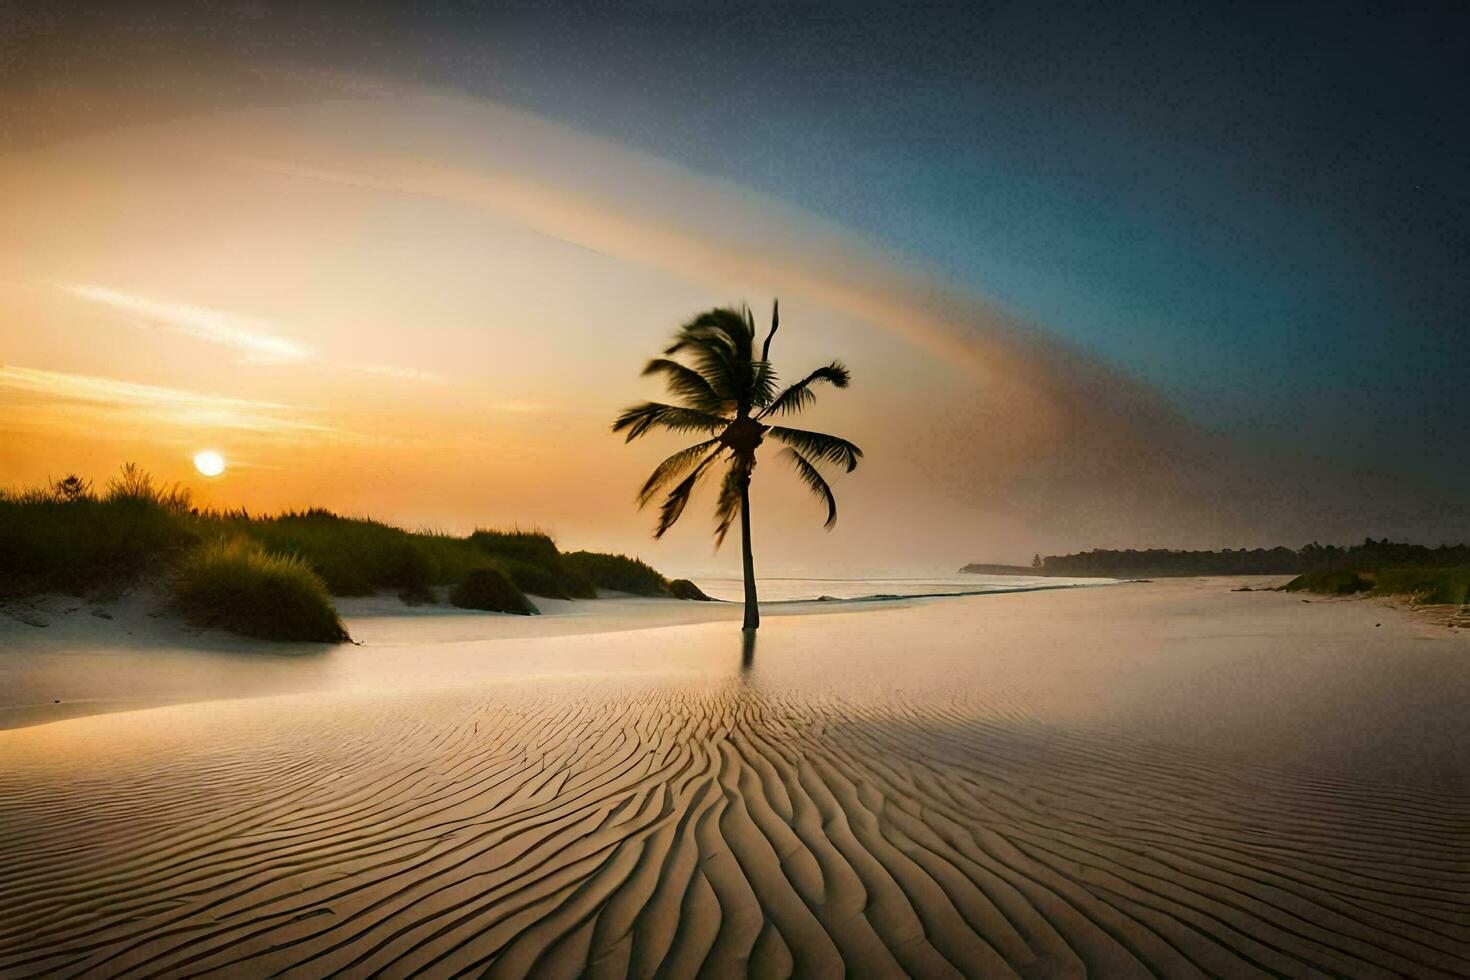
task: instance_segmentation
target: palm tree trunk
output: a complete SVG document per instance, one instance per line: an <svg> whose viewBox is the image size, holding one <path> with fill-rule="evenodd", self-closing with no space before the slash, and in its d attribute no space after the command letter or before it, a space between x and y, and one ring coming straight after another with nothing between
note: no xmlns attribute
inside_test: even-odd
<svg viewBox="0 0 1470 980"><path fill-rule="evenodd" d="M745 605L743 630L758 630L760 621L753 561L749 499L749 475L741 481L741 523Z"/></svg>

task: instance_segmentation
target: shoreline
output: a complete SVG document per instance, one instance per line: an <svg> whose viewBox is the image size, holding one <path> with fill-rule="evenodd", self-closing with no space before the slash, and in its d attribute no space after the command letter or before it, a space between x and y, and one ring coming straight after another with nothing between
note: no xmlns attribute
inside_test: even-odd
<svg viewBox="0 0 1470 980"><path fill-rule="evenodd" d="M344 645L271 642L189 625L161 613L159 596L143 588L106 602L63 596L46 596L40 603L51 624L41 629L6 615L0 621L0 731L43 725L78 717L205 702L360 689L401 683L406 689L459 686L506 673L529 646L554 663L563 644L581 648L601 637L736 623L743 612L739 603L723 600L700 602L611 594L595 600L539 599L543 615L529 617L469 611L442 604L408 605L392 594L337 599L356 640ZM813 617L869 616L921 606L933 609L990 596L1000 602L1045 592L1063 594L1115 586L1170 592L1191 588L1258 596L1279 583L1275 577L1241 576L1045 586L1032 585L975 592L765 601L761 611L774 620ZM1408 631L1445 626L1441 615L1379 599L1371 604ZM1342 605L1362 599L1272 594L1289 603ZM418 658L425 671L396 670L396 661ZM611 651L600 667L620 667ZM440 677L450 661L460 674ZM731 628L729 643L739 643L739 633Z"/></svg>
<svg viewBox="0 0 1470 980"><path fill-rule="evenodd" d="M51 594L30 598L20 616L10 609L0 622L0 731L48 724L73 718L183 704L329 690L352 670L341 662L410 646L443 650L483 644L483 656L493 659L498 645L525 642L553 643L559 639L735 622L743 615L741 603L724 600L700 602L612 593L594 600L536 599L542 614L528 617L460 609L446 603L408 605L392 593L334 600L355 640L340 645L260 640L216 629L192 626L162 612L164 600L154 589L136 588L114 599L98 600ZM1089 587L1071 585L1014 587L971 592L770 601L761 603L762 613L770 617L819 616L878 611L922 602Z"/></svg>

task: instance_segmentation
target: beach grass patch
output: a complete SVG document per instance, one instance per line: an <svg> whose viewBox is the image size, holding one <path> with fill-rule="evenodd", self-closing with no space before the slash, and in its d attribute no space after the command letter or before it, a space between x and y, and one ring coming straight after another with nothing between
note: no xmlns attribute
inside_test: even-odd
<svg viewBox="0 0 1470 980"><path fill-rule="evenodd" d="M508 531L480 528L470 536L469 541L503 568L522 591L549 598L568 599L596 599L596 589L587 577L568 563L551 536L542 531L513 529Z"/></svg>
<svg viewBox="0 0 1470 980"><path fill-rule="evenodd" d="M1374 595L1396 595L1412 597L1415 602L1426 604L1463 604L1470 600L1470 565L1439 568L1393 568L1378 571L1373 591Z"/></svg>
<svg viewBox="0 0 1470 980"><path fill-rule="evenodd" d="M564 558L571 567L580 572L599 589L651 596L669 595L668 582L661 574L641 560L627 556L583 551L567 553Z"/></svg>
<svg viewBox="0 0 1470 980"><path fill-rule="evenodd" d="M0 594L18 595L47 591L77 592L126 584L140 575L164 568L198 541L198 530L190 514L188 493L176 487L156 485L144 471L128 465L101 496L93 492L90 483L71 476L43 487L0 493Z"/></svg>
<svg viewBox="0 0 1470 980"><path fill-rule="evenodd" d="M1311 571L1298 576L1284 586L1284 590L1289 592L1304 591L1322 594L1337 595L1347 595L1369 591L1374 585L1372 574L1353 570L1332 569Z"/></svg>
<svg viewBox="0 0 1470 980"><path fill-rule="evenodd" d="M682 600L701 601L715 601L703 592L700 588L688 579L676 579L669 582L668 591L674 597Z"/></svg>
<svg viewBox="0 0 1470 980"><path fill-rule="evenodd" d="M198 548L182 561L170 580L172 606L188 621L198 625L222 628L247 636L279 641L344 642L349 638L322 579L300 557L270 554L257 542L239 537L215 540Z"/></svg>
<svg viewBox="0 0 1470 980"><path fill-rule="evenodd" d="M535 615L540 612L526 597L502 568L494 566L484 566L471 571L450 590L450 602L458 608L526 615Z"/></svg>

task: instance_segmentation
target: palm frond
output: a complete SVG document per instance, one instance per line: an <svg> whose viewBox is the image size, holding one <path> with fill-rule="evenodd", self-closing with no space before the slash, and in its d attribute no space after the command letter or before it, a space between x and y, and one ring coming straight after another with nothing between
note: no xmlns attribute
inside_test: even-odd
<svg viewBox="0 0 1470 980"><path fill-rule="evenodd" d="M718 439L712 439L683 449L669 456L657 466L638 493L638 500L640 509L645 506L658 490L689 467L693 465L700 455L717 445Z"/></svg>
<svg viewBox="0 0 1470 980"><path fill-rule="evenodd" d="M612 432L627 431L626 441L630 442L644 435L652 428L659 427L679 432L698 431L714 432L728 424L730 420L721 416L693 409L650 402L646 402L627 408L612 425Z"/></svg>
<svg viewBox="0 0 1470 980"><path fill-rule="evenodd" d="M750 461L736 457L731 463L723 480L716 506L716 528L715 532L716 550L721 546L730 528L741 512L743 484L749 479L751 466Z"/></svg>
<svg viewBox="0 0 1470 980"><path fill-rule="evenodd" d="M686 506L693 490L706 469L723 452L723 447L717 447L698 464L668 495L660 508L660 515L654 538L661 538L678 520Z"/></svg>
<svg viewBox="0 0 1470 980"><path fill-rule="evenodd" d="M768 363L770 362L769 352L772 340L779 326L779 299L773 300L773 306L770 329L764 341L762 348L761 361Z"/></svg>
<svg viewBox="0 0 1470 980"><path fill-rule="evenodd" d="M766 360L752 364L752 378L750 400L750 407L754 409L763 409L770 404L776 396L776 390L779 378L772 364Z"/></svg>
<svg viewBox="0 0 1470 980"><path fill-rule="evenodd" d="M814 371L800 381L788 387L773 399L761 413L761 417L776 414L797 413L810 406L815 400L815 394L811 389L813 385L819 382L829 383L838 388L846 388L850 380L850 371L839 361L835 361L830 364Z"/></svg>
<svg viewBox="0 0 1470 980"><path fill-rule="evenodd" d="M649 361L642 372L643 376L663 374L665 385L669 392L684 401L684 407L714 414L722 413L730 400L721 396L701 373L675 360L667 358L656 358Z"/></svg>
<svg viewBox="0 0 1470 980"><path fill-rule="evenodd" d="M781 454L791 460L801 480L827 505L828 511L825 527L830 528L835 524L837 513L835 498L830 487L814 464L795 449L787 447Z"/></svg>
<svg viewBox="0 0 1470 980"><path fill-rule="evenodd" d="M738 361L751 361L754 326L747 309L720 307L703 312L681 326L676 334L675 343L664 352L670 355L698 343L723 346Z"/></svg>
<svg viewBox="0 0 1470 980"><path fill-rule="evenodd" d="M762 410L775 399L778 377L770 360L769 351L774 336L779 326L779 300L774 300L773 305L771 326L762 346L760 360L754 363L750 406Z"/></svg>
<svg viewBox="0 0 1470 980"><path fill-rule="evenodd" d="M721 399L739 402L745 387L743 376L743 366L727 339L722 334L705 332L686 336L682 333L664 353L670 358L677 354L684 354L693 364L693 370L703 377Z"/></svg>
<svg viewBox="0 0 1470 980"><path fill-rule="evenodd" d="M722 397L748 408L758 403L764 390L753 354L755 331L754 319L748 308L737 309L725 307L706 311L684 324L676 334L674 343L663 352L669 357L681 353L687 354L694 363L696 369Z"/></svg>
<svg viewBox="0 0 1470 980"><path fill-rule="evenodd" d="M832 435L777 426L771 426L766 433L779 441L798 450L811 460L837 463L845 466L847 472L854 470L863 454L860 448L848 441Z"/></svg>

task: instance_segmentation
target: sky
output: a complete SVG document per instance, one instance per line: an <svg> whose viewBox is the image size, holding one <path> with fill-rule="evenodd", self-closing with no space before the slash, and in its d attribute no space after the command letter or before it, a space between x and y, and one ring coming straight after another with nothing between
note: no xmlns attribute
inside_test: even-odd
<svg viewBox="0 0 1470 980"><path fill-rule="evenodd" d="M1470 538L1470 440L1464 437L1470 198L1463 114L1465 15L1455 6L1388 7L966 4L426 4L410 12L261 3L144 4L108 9L12 4L0 14L0 484L31 483L75 469L98 480L130 458L219 506L328 506L415 526L540 525L569 546L626 549L674 572L733 568L736 549L714 555L702 509L656 545L632 499L643 475L678 442L623 446L606 428L623 405L658 393L637 371L685 317L716 304L783 302L777 365L790 377L839 356L854 369L852 389L824 394L805 423L850 437L868 452L863 467L835 483L841 511L835 531L774 458L758 472L753 507L762 566L778 573L924 571L1096 547L1241 547L1392 535L1430 542ZM218 448L231 466L206 480L188 462L200 448Z"/></svg>

